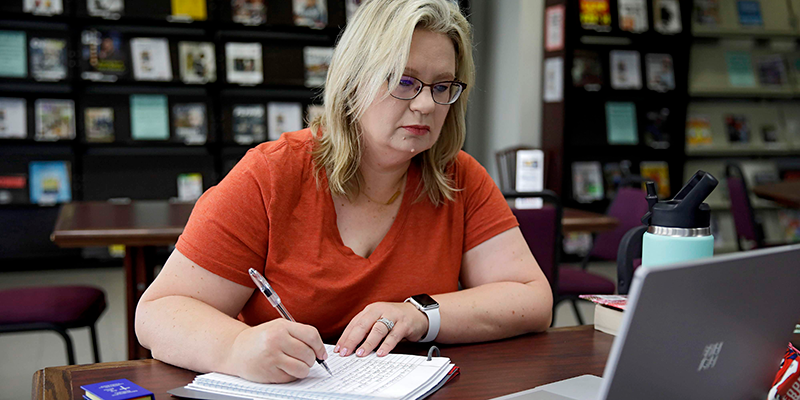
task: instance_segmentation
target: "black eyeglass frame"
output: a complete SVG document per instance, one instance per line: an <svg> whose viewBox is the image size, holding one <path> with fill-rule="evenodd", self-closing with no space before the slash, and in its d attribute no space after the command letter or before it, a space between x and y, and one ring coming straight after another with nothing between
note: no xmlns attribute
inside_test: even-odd
<svg viewBox="0 0 800 400"><path fill-rule="evenodd" d="M411 78L422 84L417 91L412 97L408 98L404 98L396 96L390 90L389 94L393 97L400 100L407 100L409 101L415 99L422 91L426 86L430 87L431 95L432 100L437 104L444 105L451 105L455 103L460 97L464 90L466 89L467 85L466 83L458 81L443 81L435 82L428 84L417 78L409 75L402 75ZM455 99L447 103L443 103L436 100L433 90L433 86L441 83L446 83L462 87Z"/></svg>

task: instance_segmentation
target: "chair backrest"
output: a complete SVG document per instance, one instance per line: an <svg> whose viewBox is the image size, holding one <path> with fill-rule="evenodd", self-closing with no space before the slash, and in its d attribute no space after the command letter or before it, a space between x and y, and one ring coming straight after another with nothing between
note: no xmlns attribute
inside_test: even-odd
<svg viewBox="0 0 800 400"><path fill-rule="evenodd" d="M741 169L737 164L731 163L726 164L726 179L731 205L731 210L736 230L737 243L739 250L746 250L742 245L743 240L754 243L756 247L764 247L763 236L760 231L749 197L749 191Z"/></svg>
<svg viewBox="0 0 800 400"><path fill-rule="evenodd" d="M512 209L519 223L519 227L521 232L538 263L548 280L555 296L558 283L558 267L560 260L560 246L562 234L562 207L558 198L552 191L546 190L542 192L521 193L517 192L503 194L508 199L522 197L535 197L542 198L545 204L539 209Z"/></svg>
<svg viewBox="0 0 800 400"><path fill-rule="evenodd" d="M617 251L621 240L625 233L638 226L642 226L641 218L648 212L648 205L645 198L646 194L641 188L624 187L620 187L614 199L607 210L605 215L612 216L620 222L614 230L600 233L596 235L591 255L595 257L607 260L615 260L617 257Z"/></svg>

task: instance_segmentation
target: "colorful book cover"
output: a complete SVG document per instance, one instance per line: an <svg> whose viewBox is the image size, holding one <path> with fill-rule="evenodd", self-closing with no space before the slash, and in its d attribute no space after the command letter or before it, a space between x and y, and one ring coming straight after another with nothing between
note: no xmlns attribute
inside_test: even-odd
<svg viewBox="0 0 800 400"><path fill-rule="evenodd" d="M186 19L194 21L205 21L207 18L207 8L205 0L171 0L172 13L172 17L181 20Z"/></svg>
<svg viewBox="0 0 800 400"><path fill-rule="evenodd" d="M601 61L597 52L588 50L576 49L573 53L573 64L571 74L574 87L582 87L588 91L597 91L601 89L603 84L603 74Z"/></svg>
<svg viewBox="0 0 800 400"><path fill-rule="evenodd" d="M781 86L787 84L788 80L785 61L783 57L779 54L773 54L760 57L757 61L758 67L759 84L766 86Z"/></svg>
<svg viewBox="0 0 800 400"><path fill-rule="evenodd" d="M31 71L34 78L39 81L57 81L66 79L67 75L67 42L65 39L43 38L37 38L35 37L30 39L30 51Z"/></svg>
<svg viewBox="0 0 800 400"><path fill-rule="evenodd" d="M303 48L305 71L305 87L320 87L324 86L331 60L333 55L334 49L330 47L309 47L311 46Z"/></svg>
<svg viewBox="0 0 800 400"><path fill-rule="evenodd" d="M686 143L688 147L703 146L711 145L713 141L709 117L705 116L690 116L687 118L686 129Z"/></svg>
<svg viewBox="0 0 800 400"><path fill-rule="evenodd" d="M252 105L240 105L234 106L232 113L233 119L233 138L236 143L242 145L249 145L255 143L260 143L266 140L266 122L265 118L266 112L264 105L258 104Z"/></svg>
<svg viewBox="0 0 800 400"><path fill-rule="evenodd" d="M646 180L655 182L657 191L658 197L664 199L670 197L671 191L669 177L669 168L667 163L663 161L644 161L640 163L640 175Z"/></svg>
<svg viewBox="0 0 800 400"><path fill-rule="evenodd" d="M622 171L619 163L615 162L603 164L603 171L605 188L606 198L609 199L613 199L622 181Z"/></svg>
<svg viewBox="0 0 800 400"><path fill-rule="evenodd" d="M728 140L731 144L740 144L749 143L750 141L751 134L747 116L743 114L726 114L724 117L725 124Z"/></svg>
<svg viewBox="0 0 800 400"><path fill-rule="evenodd" d="M299 26L305 26L316 29L323 29L327 24L328 20L328 16L326 4L327 0L293 0L294 25Z"/></svg>
<svg viewBox="0 0 800 400"><path fill-rule="evenodd" d="M255 26L265 24L267 17L267 6L264 0L231 0L232 14L232 18L233 22L249 26Z"/></svg>
<svg viewBox="0 0 800 400"><path fill-rule="evenodd" d="M62 0L23 0L23 12L30 13L35 15L46 16L59 15L63 13L64 9Z"/></svg>
<svg viewBox="0 0 800 400"><path fill-rule="evenodd" d="M720 24L720 17L719 0L694 0L694 18L696 23L703 26L715 27Z"/></svg>
<svg viewBox="0 0 800 400"><path fill-rule="evenodd" d="M12 31L0 30L0 77L21 78L26 78L28 73L27 56L27 37L25 31Z"/></svg>
<svg viewBox="0 0 800 400"><path fill-rule="evenodd" d="M638 125L636 117L636 107L634 103L630 102L606 102L606 116L607 138L608 143L614 145L635 145L639 143L638 132Z"/></svg>
<svg viewBox="0 0 800 400"><path fill-rule="evenodd" d="M779 224L783 230L783 239L788 243L800 242L800 211L794 210L783 209L778 211Z"/></svg>
<svg viewBox="0 0 800 400"><path fill-rule="evenodd" d="M36 123L35 140L40 141L69 140L74 139L76 134L75 125L75 116L74 103L72 100L52 99L39 99L35 101L35 121Z"/></svg>
<svg viewBox="0 0 800 400"><path fill-rule="evenodd" d="M130 46L133 63L133 74L135 79L141 81L171 81L173 77L168 41L164 38L134 38L130 40Z"/></svg>
<svg viewBox="0 0 800 400"><path fill-rule="evenodd" d="M589 203L598 200L602 200L604 196L603 181L601 166L599 162L594 161L590 162L572 162L573 199L581 203Z"/></svg>
<svg viewBox="0 0 800 400"><path fill-rule="evenodd" d="M682 26L680 8L678 0L653 0L653 9L654 27L656 31L662 34L676 34L682 32Z"/></svg>
<svg viewBox="0 0 800 400"><path fill-rule="evenodd" d="M0 97L0 139L25 139L27 136L27 103L25 99L19 98L10 98Z"/></svg>
<svg viewBox="0 0 800 400"><path fill-rule="evenodd" d="M127 72L127 57L122 36L118 31L101 31L92 29L83 31L81 37L81 77L86 80L97 81L114 82L121 76Z"/></svg>
<svg viewBox="0 0 800 400"><path fill-rule="evenodd" d="M108 19L119 19L124 12L124 0L86 0L87 4L87 9L90 16L100 17Z"/></svg>
<svg viewBox="0 0 800 400"><path fill-rule="evenodd" d="M87 107L84 111L84 117L85 133L87 142L113 142L115 138L114 109L109 107Z"/></svg>
<svg viewBox="0 0 800 400"><path fill-rule="evenodd" d="M754 0L737 0L737 10L740 25L748 27L757 26L763 26L760 1Z"/></svg>
<svg viewBox="0 0 800 400"><path fill-rule="evenodd" d="M659 54L652 53L645 55L646 63L647 85L648 89L660 92L670 91L675 89L675 79L673 67L673 61L670 54Z"/></svg>
<svg viewBox="0 0 800 400"><path fill-rule="evenodd" d="M4 174L0 176L0 204L4 205L9 204L25 204L29 203L29 193L27 181L27 175L23 174Z"/></svg>
<svg viewBox="0 0 800 400"><path fill-rule="evenodd" d="M154 394L127 379L119 379L110 381L81 386L82 389L94 400L123 400L154 399Z"/></svg>
<svg viewBox="0 0 800 400"><path fill-rule="evenodd" d="M596 304L599 304L613 308L621 310L625 310L627 303L628 295L593 295L586 294L582 295L579 295L579 298L590 301Z"/></svg>
<svg viewBox="0 0 800 400"><path fill-rule="evenodd" d="M754 87L756 83L751 57L749 52L741 51L727 51L725 54L727 69L729 84L734 87Z"/></svg>
<svg viewBox="0 0 800 400"><path fill-rule="evenodd" d="M645 0L618 0L618 6L619 26L621 30L635 33L639 33L647 31L649 27L648 23L647 6Z"/></svg>
<svg viewBox="0 0 800 400"><path fill-rule="evenodd" d="M30 201L35 204L46 205L69 202L72 200L71 191L71 167L69 161L31 161L29 165L30 189Z"/></svg>
<svg viewBox="0 0 800 400"><path fill-rule="evenodd" d="M642 83L640 67L640 55L638 51L626 50L610 50L611 88L619 90L629 89L634 90L642 88Z"/></svg>
<svg viewBox="0 0 800 400"><path fill-rule="evenodd" d="M208 133L206 111L206 105L203 103L187 103L183 104L175 104L173 107L173 123L176 139L188 145L201 145L206 143Z"/></svg>
<svg viewBox="0 0 800 400"><path fill-rule="evenodd" d="M611 18L609 0L580 0L580 20L582 28L602 32L608 32L611 28Z"/></svg>
<svg viewBox="0 0 800 400"><path fill-rule="evenodd" d="M236 83L246 85L255 85L263 82L263 68L262 47L261 43L238 43L230 42L225 44L226 77L228 83Z"/></svg>
<svg viewBox="0 0 800 400"><path fill-rule="evenodd" d="M203 179L201 173L185 173L178 175L178 200L186 202L197 201L203 193Z"/></svg>
<svg viewBox="0 0 800 400"><path fill-rule="evenodd" d="M302 107L300 103L286 102L271 102L267 104L268 128L268 140L277 140L282 133L296 131L302 129L303 125L302 114Z"/></svg>
<svg viewBox="0 0 800 400"><path fill-rule="evenodd" d="M215 47L213 43L205 42L186 42L182 41L178 43L179 63L181 80L186 83L192 83L203 84L216 81L216 70Z"/></svg>
<svg viewBox="0 0 800 400"><path fill-rule="evenodd" d="M645 113L646 118L644 131L643 135L645 144L650 147L656 149L666 149L670 147L670 138L671 136L669 127L670 117L670 109L665 107L664 108L649 110Z"/></svg>

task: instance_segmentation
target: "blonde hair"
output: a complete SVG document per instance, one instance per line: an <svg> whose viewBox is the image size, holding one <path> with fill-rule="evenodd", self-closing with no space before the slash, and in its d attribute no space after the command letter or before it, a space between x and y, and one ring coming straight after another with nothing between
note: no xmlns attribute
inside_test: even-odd
<svg viewBox="0 0 800 400"><path fill-rule="evenodd" d="M338 41L328 72L324 93L324 113L309 124L316 140L313 153L318 178L323 167L327 172L330 192L333 194L350 198L357 196L363 185L363 179L359 170L362 147L362 132L359 122L370 105L389 84L383 99L397 86L407 64L414 30L419 28L446 35L453 43L456 55L456 67L455 80L466 83L467 87L456 102L451 105L438 139L432 147L416 156L421 167L423 192L435 206L454 199L455 185L447 170L463 146L465 137L465 117L469 91L474 82L474 63L472 57L471 28L455 2L448 0L371 0L362 4Z"/></svg>

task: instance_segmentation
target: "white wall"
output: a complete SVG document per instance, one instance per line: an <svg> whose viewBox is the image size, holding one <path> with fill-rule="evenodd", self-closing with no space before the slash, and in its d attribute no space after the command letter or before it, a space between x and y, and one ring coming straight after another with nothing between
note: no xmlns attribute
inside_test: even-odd
<svg viewBox="0 0 800 400"><path fill-rule="evenodd" d="M472 155L497 179L494 152L504 148L521 145L539 147L541 143L541 85L543 0L471 0L477 75L476 84L471 94L466 149Z"/></svg>

